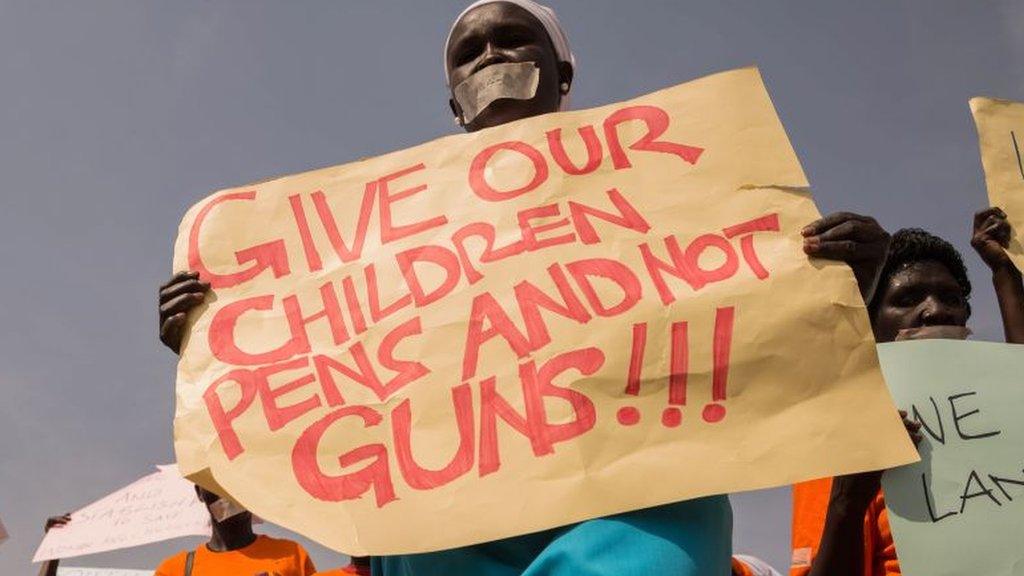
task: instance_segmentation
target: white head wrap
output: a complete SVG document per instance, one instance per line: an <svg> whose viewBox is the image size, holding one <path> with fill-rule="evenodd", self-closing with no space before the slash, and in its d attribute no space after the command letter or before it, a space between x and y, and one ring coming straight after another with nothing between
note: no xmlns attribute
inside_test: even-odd
<svg viewBox="0 0 1024 576"><path fill-rule="evenodd" d="M535 17L542 23L553 45L557 59L561 62L569 62L575 72L576 64L575 57L570 49L567 36L555 13L552 9L533 0L477 0L464 9L453 22L445 42L443 54L446 85L450 87L450 80L447 63L447 54L451 39L452 32L465 15L474 9L482 5L499 2L506 2L523 8ZM563 95L562 100L563 108L568 99Z"/></svg>

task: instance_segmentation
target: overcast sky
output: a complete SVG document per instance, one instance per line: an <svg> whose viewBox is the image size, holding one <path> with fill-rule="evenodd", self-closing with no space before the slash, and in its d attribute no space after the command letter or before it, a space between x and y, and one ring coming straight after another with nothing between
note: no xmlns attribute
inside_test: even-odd
<svg viewBox="0 0 1024 576"><path fill-rule="evenodd" d="M80 507L173 459L171 436L174 358L156 339L156 287L169 275L172 240L183 211L214 189L401 149L455 131L444 92L440 50L450 21L465 3L459 0L295 1L91 1L0 0L0 325L0 515L13 538L0 546L0 573L26 574L46 516ZM1024 100L1024 3L1018 0L666 1L554 0L579 60L572 97L575 108L611 103L717 71L757 63L824 212L845 209L873 214L888 228L923 226L953 241L965 253L976 288L972 325L979 339L1002 338L989 277L968 243L971 214L987 203L968 98L974 94ZM736 497L736 549L762 555L782 570L788 563L788 492L782 490ZM153 568L163 556L195 543L189 540L70 560L67 565ZM339 556L310 544L321 569L337 564Z"/></svg>

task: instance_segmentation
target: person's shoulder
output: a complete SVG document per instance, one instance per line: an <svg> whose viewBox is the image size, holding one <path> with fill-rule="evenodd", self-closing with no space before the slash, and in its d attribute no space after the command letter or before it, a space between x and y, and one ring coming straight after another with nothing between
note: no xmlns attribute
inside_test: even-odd
<svg viewBox="0 0 1024 576"><path fill-rule="evenodd" d="M160 576L164 574L183 574L187 555L189 551L183 550L175 554L164 559L159 565L155 573L155 576Z"/></svg>

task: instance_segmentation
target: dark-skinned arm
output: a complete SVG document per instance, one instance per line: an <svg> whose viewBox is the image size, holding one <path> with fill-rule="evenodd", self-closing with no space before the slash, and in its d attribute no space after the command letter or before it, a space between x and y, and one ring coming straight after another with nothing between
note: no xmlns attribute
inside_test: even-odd
<svg viewBox="0 0 1024 576"><path fill-rule="evenodd" d="M1011 228L1005 213L999 207L994 207L975 213L973 232L971 242L972 246L992 271L992 279L1001 312L1006 342L1024 345L1024 284L1021 273L1010 259L1005 250L1009 243Z"/></svg>
<svg viewBox="0 0 1024 576"><path fill-rule="evenodd" d="M852 269L862 296L866 302L871 298L877 283L879 275L886 259L891 237L873 218L847 212L839 212L830 214L806 226L802 232L804 239L804 252L811 257L843 261Z"/></svg>
<svg viewBox="0 0 1024 576"><path fill-rule="evenodd" d="M868 508L881 489L881 479L883 471L871 471L837 477L833 480L824 529L817 553L812 562L809 576L862 576L864 572L864 522ZM908 434L916 446L921 440L920 423L909 420L906 411L901 410L900 415Z"/></svg>
<svg viewBox="0 0 1024 576"><path fill-rule="evenodd" d="M71 519L70 512L63 515L51 517L47 519L44 528L44 533L48 532L51 528L57 527L61 527L67 524ZM41 576L56 576L58 570L60 559L53 559L43 563L38 574Z"/></svg>
<svg viewBox="0 0 1024 576"><path fill-rule="evenodd" d="M49 560L43 563L37 576L57 576L59 564L59 559L52 559L54 560Z"/></svg>
<svg viewBox="0 0 1024 576"><path fill-rule="evenodd" d="M819 548L812 562L809 576L862 576L864 556L864 527L865 517L868 507L878 492L880 485L881 471L873 471L864 473L836 477L833 481L825 523Z"/></svg>

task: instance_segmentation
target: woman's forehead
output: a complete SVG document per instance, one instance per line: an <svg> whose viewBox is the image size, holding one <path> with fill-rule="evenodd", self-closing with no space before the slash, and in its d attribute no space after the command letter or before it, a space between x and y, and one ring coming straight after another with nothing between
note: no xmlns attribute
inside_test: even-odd
<svg viewBox="0 0 1024 576"><path fill-rule="evenodd" d="M546 34L542 23L527 10L513 3L497 1L478 6L465 14L458 22L453 30L449 47L449 52L460 41L477 36L484 37L497 28L511 26L520 26L532 28Z"/></svg>
<svg viewBox="0 0 1024 576"><path fill-rule="evenodd" d="M946 265L936 260L927 259L904 263L890 276L890 286L895 287L926 284L949 284L955 286L959 286L953 274Z"/></svg>

